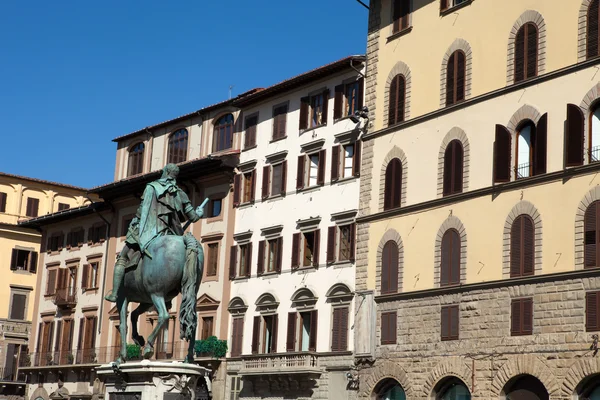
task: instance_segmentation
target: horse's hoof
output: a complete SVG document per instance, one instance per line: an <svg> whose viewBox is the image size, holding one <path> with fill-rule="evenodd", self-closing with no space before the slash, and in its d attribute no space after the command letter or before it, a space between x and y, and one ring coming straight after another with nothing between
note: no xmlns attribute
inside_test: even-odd
<svg viewBox="0 0 600 400"><path fill-rule="evenodd" d="M146 346L144 347L143 358L146 359L150 359L154 354L153 348L150 347L150 346Z"/></svg>

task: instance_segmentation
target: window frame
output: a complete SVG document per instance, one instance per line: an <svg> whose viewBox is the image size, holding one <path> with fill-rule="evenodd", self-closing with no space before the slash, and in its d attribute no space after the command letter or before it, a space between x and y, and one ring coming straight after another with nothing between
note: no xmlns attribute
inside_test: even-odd
<svg viewBox="0 0 600 400"><path fill-rule="evenodd" d="M589 60L600 56L600 25L597 23L600 22L600 1L592 0L589 5L586 14L586 42L585 59ZM591 32L591 27L595 25L596 27L596 36L595 40L596 50L596 54L590 55L591 50L590 47L590 35L595 32ZM595 4L596 8L597 6L596 15L597 20L595 24L591 24L590 21L591 9Z"/></svg>
<svg viewBox="0 0 600 400"><path fill-rule="evenodd" d="M445 81L446 89L446 98L445 103L446 107L455 105L465 101L466 97L466 87L467 83L466 79L467 61L467 57L465 53L461 48L451 53L448 59L446 67L446 77ZM459 59L462 54L464 60L462 74L462 80L463 84L462 89L462 98L458 98L457 92L459 87L458 82L460 77L459 64ZM452 99L449 99L450 75L450 66L452 63Z"/></svg>
<svg viewBox="0 0 600 400"><path fill-rule="evenodd" d="M387 294L398 293L400 289L399 284L400 262L400 253L398 249L398 244L393 240L389 240L383 245L381 260L381 273L380 294ZM396 263L395 267L391 264L387 265L385 261L386 259L386 248L395 250ZM387 275L387 286L385 289L383 284L385 275ZM393 261L393 254L387 254L391 261Z"/></svg>
<svg viewBox="0 0 600 400"><path fill-rule="evenodd" d="M457 0L441 0L440 3L440 16L444 16L449 14L454 11L463 7L467 6L472 3L473 0L459 0L460 2L459 4L455 4ZM445 8L444 4L446 4Z"/></svg>
<svg viewBox="0 0 600 400"><path fill-rule="evenodd" d="M287 179L287 161L284 159L267 163L263 168L262 186L261 191L261 196L262 200L270 199L271 198L282 197L286 195ZM274 173L276 167L281 167L282 170L280 178L280 183L279 192L275 193L273 189L274 189Z"/></svg>
<svg viewBox="0 0 600 400"><path fill-rule="evenodd" d="M440 248L440 287L446 287L460 285L461 281L461 272L463 252L462 245L462 239L460 234L456 228L449 228L443 233ZM446 239L450 241L449 255L444 256L444 244ZM454 266L454 254L455 250L458 250L458 265ZM447 269L448 280L444 281L442 278L444 275L444 269ZM449 262L445 263L446 257L447 257ZM456 271L458 276L453 276Z"/></svg>
<svg viewBox="0 0 600 400"><path fill-rule="evenodd" d="M330 352L344 352L348 351L349 343L350 311L350 303L341 303L339 304L332 305L331 310L331 324L332 328L330 338ZM343 321L336 320L336 311L341 312L346 312L345 330L344 328ZM335 331L337 327L338 330L337 341L337 347L336 344Z"/></svg>
<svg viewBox="0 0 600 400"><path fill-rule="evenodd" d="M244 150L253 148L257 146L257 134L259 122L259 112L255 112L245 117L244 122ZM253 124L248 124L255 119L257 121Z"/></svg>
<svg viewBox="0 0 600 400"><path fill-rule="evenodd" d="M13 287L10 287L10 297L7 317L9 320L28 321L28 309L29 297L30 291L17 288ZM14 313L14 299L15 295L24 296L23 307L23 318L14 318L13 311Z"/></svg>
<svg viewBox="0 0 600 400"><path fill-rule="evenodd" d="M201 330L201 340L205 340L212 336L214 336L214 322L215 318L213 314L209 316L202 316L201 319L202 323ZM205 335L205 325L210 325L210 334L207 333L206 338ZM209 322L210 320L210 324L206 324L208 320Z"/></svg>
<svg viewBox="0 0 600 400"><path fill-rule="evenodd" d="M171 163L176 164L187 161L188 157L189 145L189 133L188 129L184 128L178 128L171 133L168 137L167 144L167 163ZM185 143L185 146L182 146L182 143ZM176 148L173 146L179 146Z"/></svg>
<svg viewBox="0 0 600 400"><path fill-rule="evenodd" d="M441 341L445 341L460 340L460 312L459 305L454 304L452 305L446 305L441 307L440 320L440 328L441 336L440 334ZM447 332L444 332L444 314L445 310L447 313ZM456 334L452 334L452 325L454 321L456 324Z"/></svg>
<svg viewBox="0 0 600 400"><path fill-rule="evenodd" d="M31 218L35 218L39 216L39 209L40 199L33 197L27 197L26 204L26 212L25 216Z"/></svg>
<svg viewBox="0 0 600 400"><path fill-rule="evenodd" d="M407 80L404 74L400 73L393 77L390 83L388 97L388 126L392 126L401 123L405 121L406 107L406 86ZM393 94L391 89L395 89Z"/></svg>
<svg viewBox="0 0 600 400"><path fill-rule="evenodd" d="M510 232L509 265L510 269L509 274L510 278L515 278L531 276L535 276L535 254L536 250L535 241L536 229L534 220L529 214L519 214L514 220L511 225ZM514 250L513 245L513 233L514 235L513 229L519 221L521 223L519 235L520 235L518 254L519 258L519 274L516 273L516 268L513 268L513 256L516 256L517 250ZM527 242L525 237L526 225L526 219L531 225L532 231L530 241L531 239L531 249L529 249L531 253L531 272L525 272L526 254L528 249L526 247Z"/></svg>
<svg viewBox="0 0 600 400"><path fill-rule="evenodd" d="M211 241L205 243L206 247L206 267L205 278L214 278L218 276L219 269L220 247L220 241ZM214 262L214 273L210 270L211 258ZM215 251L214 246L217 246Z"/></svg>
<svg viewBox="0 0 600 400"><path fill-rule="evenodd" d="M289 101L275 105L272 108L272 135L271 142L278 141L287 138L287 116L289 112ZM281 110L285 109L285 111Z"/></svg>
<svg viewBox="0 0 600 400"><path fill-rule="evenodd" d="M39 255L33 248L25 248L21 246L15 246L12 250L10 266L10 271L23 271L33 273L37 273L37 263ZM28 253L26 257L26 264L22 268L18 265L19 253L23 252Z"/></svg>
<svg viewBox="0 0 600 400"><path fill-rule="evenodd" d="M447 196L463 193L464 167L464 149L462 143L459 139L454 139L449 142L444 152L444 158L443 181L442 189L443 196ZM447 159L449 156L449 162Z"/></svg>
<svg viewBox="0 0 600 400"><path fill-rule="evenodd" d="M402 204L402 190L404 175L404 166L401 159L395 156L388 164L385 171L384 196L384 211L401 208ZM397 204L393 201L397 192L398 196ZM390 176L388 178L388 170L391 168ZM393 165L398 165L400 168L394 168ZM385 201L389 198L389 201Z"/></svg>
<svg viewBox="0 0 600 400"><path fill-rule="evenodd" d="M215 153L224 151L232 149L234 140L235 132L235 118L233 113L227 113L222 115L215 119L215 121L212 126L213 130L213 135L212 152ZM229 133L231 138L228 138L228 128L230 129ZM226 147L220 147L221 144ZM231 117L230 121L226 120Z"/></svg>
<svg viewBox="0 0 600 400"><path fill-rule="evenodd" d="M99 289L99 284L98 279L101 261L100 259L88 259L86 264L83 265L82 270L82 275L81 288L83 293Z"/></svg>
<svg viewBox="0 0 600 400"><path fill-rule="evenodd" d="M412 16L412 0L392 0L392 12L391 17L392 21L392 36L397 35L403 33L411 28ZM408 9L403 10L404 6ZM406 15L402 15L405 11Z"/></svg>
<svg viewBox="0 0 600 400"><path fill-rule="evenodd" d="M3 192L0 192L0 213L6 213L6 209L8 200L8 196L7 193Z"/></svg>
<svg viewBox="0 0 600 400"><path fill-rule="evenodd" d="M534 315L534 307L533 297L527 298L511 299L510 334L512 336L522 336L533 335ZM515 326L514 322L515 322L514 312L516 307L520 308L518 316L519 318L518 326ZM530 320L526 321L526 315L527 307L530 307L529 314ZM526 329L526 322L528 322L531 329Z"/></svg>
<svg viewBox="0 0 600 400"><path fill-rule="evenodd" d="M383 312L382 310L380 320L381 318L381 323L380 328L381 332L380 337L380 345L386 345L397 344L397 311L389 311Z"/></svg>
<svg viewBox="0 0 600 400"><path fill-rule="evenodd" d="M144 172L145 143L141 141L134 144L130 147L128 151L128 155L127 176L132 176L140 174Z"/></svg>
<svg viewBox="0 0 600 400"><path fill-rule="evenodd" d="M539 55L540 45L539 40L540 36L539 27L533 21L528 21L519 28L515 35L514 51L515 53L513 59L514 59L513 72L514 70L513 81L514 83L518 83L537 77L539 72ZM528 58L529 42L528 38L529 30L528 26L533 26L536 31L535 35L536 49L535 63L533 75L529 76L528 64ZM517 40L522 30L523 32L523 41L524 39L523 48L523 77L521 78L517 76L517 61L520 55L517 53L518 45Z"/></svg>
<svg viewBox="0 0 600 400"><path fill-rule="evenodd" d="M341 221L336 224L329 226L327 231L326 256L326 264L341 263L352 263L355 261L356 253L356 223L354 219L347 221ZM341 229L347 227L350 232L349 255L349 259L341 259Z"/></svg>
<svg viewBox="0 0 600 400"><path fill-rule="evenodd" d="M232 358L239 357L243 354L243 343L244 323L245 318L243 314L241 315L233 314L231 320L232 320L231 339L231 344L230 355ZM238 323L238 334L236 337L236 320Z"/></svg>
<svg viewBox="0 0 600 400"><path fill-rule="evenodd" d="M600 331L600 291L587 291L585 299L585 332L595 332ZM590 315L590 307L593 303L594 309L596 319L592 318L594 314Z"/></svg>

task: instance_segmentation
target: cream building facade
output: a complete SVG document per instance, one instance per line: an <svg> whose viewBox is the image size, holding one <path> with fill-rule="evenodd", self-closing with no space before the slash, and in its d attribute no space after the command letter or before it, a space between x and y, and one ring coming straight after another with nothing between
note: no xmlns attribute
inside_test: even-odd
<svg viewBox="0 0 600 400"><path fill-rule="evenodd" d="M381 0L370 3L367 57L366 102L371 116L369 133L364 137L357 243L356 289L368 300L356 317L356 360L360 370L360 398L407 399L533 398L546 399L600 398L600 364L595 354L599 324L600 278L597 209L600 192L597 181L598 123L598 2L505 1L501 4L465 0L405 1Z"/></svg>

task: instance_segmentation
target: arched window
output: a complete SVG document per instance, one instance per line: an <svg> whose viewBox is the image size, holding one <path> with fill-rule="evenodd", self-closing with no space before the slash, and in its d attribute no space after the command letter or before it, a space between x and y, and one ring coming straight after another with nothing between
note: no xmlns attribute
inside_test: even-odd
<svg viewBox="0 0 600 400"><path fill-rule="evenodd" d="M397 381L393 379L386 379L386 380L377 385L375 392L375 400L406 400L405 392L401 385Z"/></svg>
<svg viewBox="0 0 600 400"><path fill-rule="evenodd" d="M516 174L516 179L532 176L533 168L534 142L535 142L536 128L532 121L525 122L517 132L517 145Z"/></svg>
<svg viewBox="0 0 600 400"><path fill-rule="evenodd" d="M168 163L174 163L176 164L187 160L188 135L188 131L185 129L179 129L172 134L169 138L168 145Z"/></svg>
<svg viewBox="0 0 600 400"><path fill-rule="evenodd" d="M590 4L588 9L587 22L587 46L586 53L588 59L596 57L599 55L600 31L599 27L600 7L600 0L593 0Z"/></svg>
<svg viewBox="0 0 600 400"><path fill-rule="evenodd" d="M593 109L590 114L589 135L588 147L589 151L589 162L596 162L600 160L600 104L597 104Z"/></svg>
<svg viewBox="0 0 600 400"><path fill-rule="evenodd" d="M213 151L216 152L232 148L233 137L234 123L234 119L232 114L228 114L218 119L214 126L213 147Z"/></svg>
<svg viewBox="0 0 600 400"><path fill-rule="evenodd" d="M386 169L384 193L384 210L400 207L401 203L402 177L402 163L398 158L394 158L389 163Z"/></svg>
<svg viewBox="0 0 600 400"><path fill-rule="evenodd" d="M406 81L404 75L398 74L391 81L389 92L389 110L388 125L391 126L397 123L404 121L405 108Z"/></svg>
<svg viewBox="0 0 600 400"><path fill-rule="evenodd" d="M512 222L510 244L510 277L516 277L529 276L534 274L535 258L535 233L534 222L530 216L524 214L519 216Z"/></svg>
<svg viewBox="0 0 600 400"><path fill-rule="evenodd" d="M382 255L381 290L381 294L392 293L398 293L399 259L398 246L396 242L390 240L383 247Z"/></svg>
<svg viewBox="0 0 600 400"><path fill-rule="evenodd" d="M536 378L530 375L521 375L510 380L505 386L503 392L507 399L532 400L549 400L549 395L543 384Z"/></svg>
<svg viewBox="0 0 600 400"><path fill-rule="evenodd" d="M595 375L588 376L578 385L577 390L578 395L576 399L585 400L600 400L600 374L593 374Z"/></svg>
<svg viewBox="0 0 600 400"><path fill-rule="evenodd" d="M470 392L464 383L461 379L454 377L445 379L437 384L435 390L435 400L471 400L471 396Z"/></svg>
<svg viewBox="0 0 600 400"><path fill-rule="evenodd" d="M445 151L444 158L443 192L443 196L459 193L461 193L463 188L463 148L461 142L457 139L450 141Z"/></svg>
<svg viewBox="0 0 600 400"><path fill-rule="evenodd" d="M465 82L466 60L465 54L462 50L457 50L448 58L446 81L446 105L449 106L461 101L465 99Z"/></svg>
<svg viewBox="0 0 600 400"><path fill-rule="evenodd" d="M144 152L144 143L141 142L131 147L129 151L128 166L128 176L136 175L143 172Z"/></svg>
<svg viewBox="0 0 600 400"><path fill-rule="evenodd" d="M600 201L595 201L587 207L584 217L584 268L593 268L598 267L598 264L600 247L598 242L600 237L598 218L600 215Z"/></svg>
<svg viewBox="0 0 600 400"><path fill-rule="evenodd" d="M522 26L517 33L515 40L514 73L514 83L537 76L538 52L538 27L533 23L529 22Z"/></svg>
<svg viewBox="0 0 600 400"><path fill-rule="evenodd" d="M460 272L461 250L461 243L460 236L457 230L453 229L448 229L444 234L442 238L441 249L441 269L440 286L446 286L460 283Z"/></svg>

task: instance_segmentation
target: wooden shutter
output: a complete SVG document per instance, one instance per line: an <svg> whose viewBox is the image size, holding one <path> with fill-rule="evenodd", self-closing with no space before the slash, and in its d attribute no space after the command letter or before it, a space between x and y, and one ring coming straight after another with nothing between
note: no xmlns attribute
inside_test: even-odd
<svg viewBox="0 0 600 400"><path fill-rule="evenodd" d="M60 349L61 340L62 332L62 320L58 320L57 323L56 333L54 347L55 352L58 352ZM56 360L54 361L58 361L60 360Z"/></svg>
<svg viewBox="0 0 600 400"><path fill-rule="evenodd" d="M319 159L318 162L317 181L317 185L324 185L325 173L326 155L326 151L327 150L323 149L319 151L318 156Z"/></svg>
<svg viewBox="0 0 600 400"><path fill-rule="evenodd" d="M54 329L56 321L53 321L48 324L49 329L47 339L48 341L46 347L47 351L50 352L52 348L52 344Z"/></svg>
<svg viewBox="0 0 600 400"><path fill-rule="evenodd" d="M233 245L230 249L230 255L229 276L230 280L235 279L237 275L236 271L237 261L237 246Z"/></svg>
<svg viewBox="0 0 600 400"><path fill-rule="evenodd" d="M465 55L462 51L458 51L456 57L456 75L455 79L456 85L456 90L454 102L462 101L465 97L465 92L466 70L466 59Z"/></svg>
<svg viewBox="0 0 600 400"><path fill-rule="evenodd" d="M246 277L250 278L251 276L251 271L252 251L252 244L251 242L247 244L246 259Z"/></svg>
<svg viewBox="0 0 600 400"><path fill-rule="evenodd" d="M593 0L590 5L588 9L587 20L587 37L586 44L587 42L586 50L587 58L589 59L598 56L599 52L599 38L600 34L599 23L600 10L599 12L600 2L597 0Z"/></svg>
<svg viewBox="0 0 600 400"><path fill-rule="evenodd" d="M382 345L390 343L389 342L389 337L388 339L389 330L389 326L388 313L382 313L381 316L381 343Z"/></svg>
<svg viewBox="0 0 600 400"><path fill-rule="evenodd" d="M588 206L584 215L584 268L593 268L597 266L597 262L598 240L600 239L598 236L598 213L600 202L596 201Z"/></svg>
<svg viewBox="0 0 600 400"><path fill-rule="evenodd" d="M251 173L251 189L250 197L250 202L254 202L255 201L256 183L256 169L253 169Z"/></svg>
<svg viewBox="0 0 600 400"><path fill-rule="evenodd" d="M459 311L458 306L451 306L450 308L449 306L450 318L450 339L457 340L459 337Z"/></svg>
<svg viewBox="0 0 600 400"><path fill-rule="evenodd" d="M510 182L511 173L510 169L511 149L511 135L507 128L498 124L496 127L493 160L494 183Z"/></svg>
<svg viewBox="0 0 600 400"><path fill-rule="evenodd" d="M388 126L391 126L399 122L397 118L398 114L398 92L399 78L398 80L399 74L393 78L390 84L388 104Z"/></svg>
<svg viewBox="0 0 600 400"><path fill-rule="evenodd" d="M521 300L512 300L511 305L511 335L520 335L522 330L521 323L522 320L521 315Z"/></svg>
<svg viewBox="0 0 600 400"><path fill-rule="evenodd" d="M336 244L337 228L334 224L334 226L330 226L328 229L327 250L327 263L332 263L336 261Z"/></svg>
<svg viewBox="0 0 600 400"><path fill-rule="evenodd" d="M344 104L344 89L345 87L342 83L341 85L337 85L334 90L335 91L334 98L334 120L336 120L342 118L343 114Z"/></svg>
<svg viewBox="0 0 600 400"><path fill-rule="evenodd" d="M514 220L511 228L510 247L510 277L517 277L521 276L521 264L523 251L522 250L522 225L524 217L520 216Z"/></svg>
<svg viewBox="0 0 600 400"><path fill-rule="evenodd" d="M299 128L300 130L307 129L308 125L309 109L310 102L310 98L309 96L301 98L300 116L299 121Z"/></svg>
<svg viewBox="0 0 600 400"><path fill-rule="evenodd" d="M18 251L20 251L17 249L12 249L11 259L10 270L17 270Z"/></svg>
<svg viewBox="0 0 600 400"><path fill-rule="evenodd" d="M297 184L296 189L300 190L300 189L304 188L304 184L305 166L306 155L302 155L298 156L297 173Z"/></svg>
<svg viewBox="0 0 600 400"><path fill-rule="evenodd" d="M347 351L348 347L348 337L349 307L342 307L335 310L338 312L338 319L337 324L334 320L334 323L338 326L339 336L338 342L338 346L337 351Z"/></svg>
<svg viewBox="0 0 600 400"><path fill-rule="evenodd" d="M10 319L23 320L25 319L25 313L26 295L14 293L12 297L12 303L11 308Z"/></svg>
<svg viewBox="0 0 600 400"><path fill-rule="evenodd" d="M364 77L363 79L362 77L357 80L358 84L357 106L357 110L362 110L363 106L364 88Z"/></svg>
<svg viewBox="0 0 600 400"><path fill-rule="evenodd" d="M290 312L288 315L287 334L286 347L286 351L291 352L295 352L296 332L296 324L297 314L294 312Z"/></svg>
<svg viewBox="0 0 600 400"><path fill-rule="evenodd" d="M381 294L394 293L398 292L398 249L397 244L393 241L388 241L384 246L382 253L381 290Z"/></svg>
<svg viewBox="0 0 600 400"><path fill-rule="evenodd" d="M278 273L281 273L282 268L282 264L283 246L282 248L283 238L278 236L277 241L277 258L276 269Z"/></svg>
<svg viewBox="0 0 600 400"><path fill-rule="evenodd" d="M530 299L522 299L521 303L522 305L522 316L523 320L522 327L522 334L527 335L531 335L533 331L533 300L529 298Z"/></svg>
<svg viewBox="0 0 600 400"><path fill-rule="evenodd" d="M263 200L269 197L270 172L270 166L268 165L263 167L262 188L262 196L261 196Z"/></svg>
<svg viewBox="0 0 600 400"><path fill-rule="evenodd" d="M38 337L37 336L36 352L39 354L42 350L41 346L43 333L43 328L44 326L42 322L41 321L38 325L38 329L37 333Z"/></svg>
<svg viewBox="0 0 600 400"><path fill-rule="evenodd" d="M34 252L30 252L29 266L29 270L31 273L35 273L37 272L38 254L39 253L32 251Z"/></svg>
<svg viewBox="0 0 600 400"><path fill-rule="evenodd" d="M234 186L233 197L234 207L239 206L240 202L241 193L241 184L242 174L236 174L234 177Z"/></svg>
<svg viewBox="0 0 600 400"><path fill-rule="evenodd" d="M537 175L546 173L547 155L547 132L548 116L546 112L540 119L537 125L535 133L534 154L534 175Z"/></svg>
<svg viewBox="0 0 600 400"><path fill-rule="evenodd" d="M340 163L340 151L341 145L337 145L332 147L332 153L331 174L331 182L337 181L339 179Z"/></svg>
<svg viewBox="0 0 600 400"><path fill-rule="evenodd" d="M308 350L311 351L316 351L317 345L317 338L318 316L318 311L314 310L310 312L310 324L309 341L309 345Z"/></svg>
<svg viewBox="0 0 600 400"><path fill-rule="evenodd" d="M301 233L294 233L293 236L292 246L291 265L292 270L298 269L300 265L300 247Z"/></svg>
<svg viewBox="0 0 600 400"><path fill-rule="evenodd" d="M231 356L234 357L240 356L242 352L243 336L243 326L244 318L233 318L232 337L232 345Z"/></svg>
<svg viewBox="0 0 600 400"><path fill-rule="evenodd" d="M278 314L276 314L272 316L271 340L271 352L273 353L277 353L277 346L278 326Z"/></svg>
<svg viewBox="0 0 600 400"><path fill-rule="evenodd" d="M342 308L333 308L332 324L331 341L331 352L337 351L341 351L339 350L340 344L339 345L340 338L340 319L341 319L340 315Z"/></svg>
<svg viewBox="0 0 600 400"><path fill-rule="evenodd" d="M257 270L257 274L261 276L264 272L265 251L266 242L265 240L261 240L258 245L258 251Z"/></svg>
<svg viewBox="0 0 600 400"><path fill-rule="evenodd" d="M52 295L55 293L56 287L57 270L55 269L51 269L53 270L48 270L48 277L46 290L46 294L48 295Z"/></svg>
<svg viewBox="0 0 600 400"><path fill-rule="evenodd" d="M514 82L516 83L524 80L525 76L525 43L526 39L525 32L525 25L518 30L515 40L514 61Z"/></svg>
<svg viewBox="0 0 600 400"><path fill-rule="evenodd" d="M442 341L449 340L451 339L450 330L450 320L451 316L450 307L446 306L441 308L441 339Z"/></svg>
<svg viewBox="0 0 600 400"><path fill-rule="evenodd" d="M396 336L397 312L387 312L381 314L381 344L396 344Z"/></svg>
<svg viewBox="0 0 600 400"><path fill-rule="evenodd" d="M351 225L350 223L350 255L349 259L352 263L353 262L355 261L356 249L356 223L352 223Z"/></svg>
<svg viewBox="0 0 600 400"><path fill-rule="evenodd" d="M258 354L259 352L260 327L261 325L261 317L259 316L255 316L253 320L253 327L252 342L252 346L251 348L252 354Z"/></svg>
<svg viewBox="0 0 600 400"><path fill-rule="evenodd" d="M87 289L88 287L88 282L89 266L90 268L89 264L85 264L83 265L82 274L82 279L81 288L83 289Z"/></svg>
<svg viewBox="0 0 600 400"><path fill-rule="evenodd" d="M281 189L280 194L284 197L286 193L287 171L287 160L281 163L281 183L280 187Z"/></svg>
<svg viewBox="0 0 600 400"><path fill-rule="evenodd" d="M448 106L454 104L455 94L455 61L457 52L454 52L450 57L447 64L446 87L446 105Z"/></svg>
<svg viewBox="0 0 600 400"><path fill-rule="evenodd" d="M71 244L73 243L73 232L69 232L67 233L66 244L67 248L74 247L78 246L75 244L76 245Z"/></svg>
<svg viewBox="0 0 600 400"><path fill-rule="evenodd" d="M327 124L328 114L328 103L330 90L329 89L325 89L322 94L323 99L322 102L322 107L321 124Z"/></svg>
<svg viewBox="0 0 600 400"><path fill-rule="evenodd" d="M401 202L402 174L402 166L400 160L395 157L388 165L386 169L384 197L384 210L400 207Z"/></svg>
<svg viewBox="0 0 600 400"><path fill-rule="evenodd" d="M393 33L398 33L401 29L401 6L402 0L394 0L393 3L393 14L392 18L393 22Z"/></svg>
<svg viewBox="0 0 600 400"><path fill-rule="evenodd" d="M361 160L361 150L362 148L361 141L355 141L354 145L353 176L358 177L360 176Z"/></svg>
<svg viewBox="0 0 600 400"><path fill-rule="evenodd" d="M528 216L522 216L522 250L523 263L522 272L523 276L534 275L535 261L535 233L534 229L533 220Z"/></svg>
<svg viewBox="0 0 600 400"><path fill-rule="evenodd" d="M6 204L7 194L3 192L0 192L0 212L4 213L5 211L6 213Z"/></svg>
<svg viewBox="0 0 600 400"><path fill-rule="evenodd" d="M567 116L565 136L565 166L567 167L583 165L584 139L584 115L581 109L577 105L571 104L567 104Z"/></svg>
<svg viewBox="0 0 600 400"><path fill-rule="evenodd" d="M529 78L537 76L538 40L538 35L537 26L532 23L528 23L525 25L526 35L526 55L527 59L526 70L526 77Z"/></svg>
<svg viewBox="0 0 600 400"><path fill-rule="evenodd" d="M445 151L444 160L443 185L443 196L462 192L463 174L463 150L462 145L459 140L453 140L448 145Z"/></svg>
<svg viewBox="0 0 600 400"><path fill-rule="evenodd" d="M314 239L313 244L313 266L318 268L319 264L320 242L320 230L318 229L314 231L313 238Z"/></svg>
<svg viewBox="0 0 600 400"><path fill-rule="evenodd" d="M451 263L452 245L451 230L449 230L444 233L442 240L441 247L440 280L440 286L445 286L451 284Z"/></svg>
<svg viewBox="0 0 600 400"><path fill-rule="evenodd" d="M600 314L599 316L600 308L600 292L596 291L597 292L590 292L586 293L586 331L596 331L600 330Z"/></svg>
<svg viewBox="0 0 600 400"><path fill-rule="evenodd" d="M449 0L440 0L440 9L441 11L445 11L449 6Z"/></svg>
<svg viewBox="0 0 600 400"><path fill-rule="evenodd" d="M461 252L461 240L459 235L456 230L452 229L450 232L451 242L451 257L450 284L460 284L460 274Z"/></svg>

